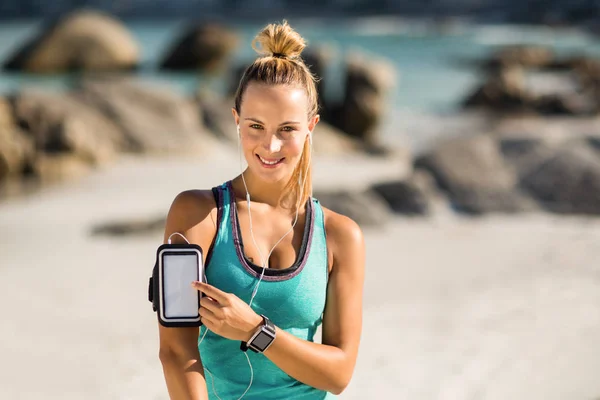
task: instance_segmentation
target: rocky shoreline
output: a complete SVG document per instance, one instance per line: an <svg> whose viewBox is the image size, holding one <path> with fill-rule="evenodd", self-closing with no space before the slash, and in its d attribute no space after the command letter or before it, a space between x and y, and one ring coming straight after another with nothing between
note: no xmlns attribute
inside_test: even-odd
<svg viewBox="0 0 600 400"><path fill-rule="evenodd" d="M439 141L423 154L415 155L407 148L387 148L381 144L380 126L388 111L386 97L397 84L397 72L384 59L373 60L354 53L345 60L344 97L334 102L322 96L321 113L323 120L315 133L315 154L344 158L348 153L383 159L401 159L404 165L396 180L374 180L366 191L336 191L316 193L326 206L361 220L364 225L380 225L389 214L430 215L440 202L466 214L512 213L542 210L563 214L600 215L600 85L600 61L587 57L562 59L544 48L509 47L467 66L487 72L483 85L464 100L464 108L482 110L488 121L486 129ZM238 42L235 33L217 25L195 26L175 42L161 64L166 69L202 71L230 68L229 92L221 95L200 87L194 96L185 97L166 86L149 85L136 76L135 67L139 61L138 46L117 19L93 12L72 13L41 33L3 64L6 69L40 73L72 71L80 75L73 87L62 93L23 88L0 99L0 192L7 195L20 188L84 177L90 170L108 165L122 154L157 156L168 155L201 155L237 145L230 113L232 91L242 71L228 62ZM533 70L560 74L569 90L539 94L527 84L526 74ZM332 53L318 44L305 52L305 59L317 76L324 76ZM363 216L364 204L378 205L372 216ZM326 78L320 82L320 92L327 83Z"/></svg>

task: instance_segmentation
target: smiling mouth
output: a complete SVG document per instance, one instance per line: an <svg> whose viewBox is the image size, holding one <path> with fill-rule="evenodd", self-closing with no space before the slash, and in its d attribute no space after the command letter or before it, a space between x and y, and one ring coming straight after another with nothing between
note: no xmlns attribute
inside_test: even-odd
<svg viewBox="0 0 600 400"><path fill-rule="evenodd" d="M266 159L260 156L261 155L256 155L260 162L264 167L271 168L275 167L280 164L282 163L285 158L275 159Z"/></svg>

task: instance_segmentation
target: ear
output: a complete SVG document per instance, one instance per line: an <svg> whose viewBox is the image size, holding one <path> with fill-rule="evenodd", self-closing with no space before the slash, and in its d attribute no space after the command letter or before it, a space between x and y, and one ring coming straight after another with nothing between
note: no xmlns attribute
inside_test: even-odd
<svg viewBox="0 0 600 400"><path fill-rule="evenodd" d="M234 107L231 109L235 124L238 126L239 126L239 121L240 119L238 114Z"/></svg>
<svg viewBox="0 0 600 400"><path fill-rule="evenodd" d="M317 114L309 121L308 126L309 130L309 134L313 135L312 134L313 131L320 120L320 115Z"/></svg>

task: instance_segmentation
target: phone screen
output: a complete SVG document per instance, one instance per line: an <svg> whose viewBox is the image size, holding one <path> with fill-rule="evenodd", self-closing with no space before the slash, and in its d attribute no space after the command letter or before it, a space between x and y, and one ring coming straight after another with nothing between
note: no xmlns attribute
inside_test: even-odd
<svg viewBox="0 0 600 400"><path fill-rule="evenodd" d="M198 315L198 304L199 292L191 286L191 282L199 280L199 269L198 254L191 252L190 253L172 254L167 254L163 255L163 282L164 314L166 318L196 318Z"/></svg>

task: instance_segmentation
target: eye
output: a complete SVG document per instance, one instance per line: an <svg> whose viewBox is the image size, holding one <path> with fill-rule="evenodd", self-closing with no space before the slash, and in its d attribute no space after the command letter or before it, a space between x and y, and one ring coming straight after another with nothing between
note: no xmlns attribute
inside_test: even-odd
<svg viewBox="0 0 600 400"><path fill-rule="evenodd" d="M258 124L252 124L251 123L250 128L255 129L262 129L262 126Z"/></svg>
<svg viewBox="0 0 600 400"><path fill-rule="evenodd" d="M283 131L288 132L292 132L296 130L294 127L290 126L284 126L282 129Z"/></svg>

